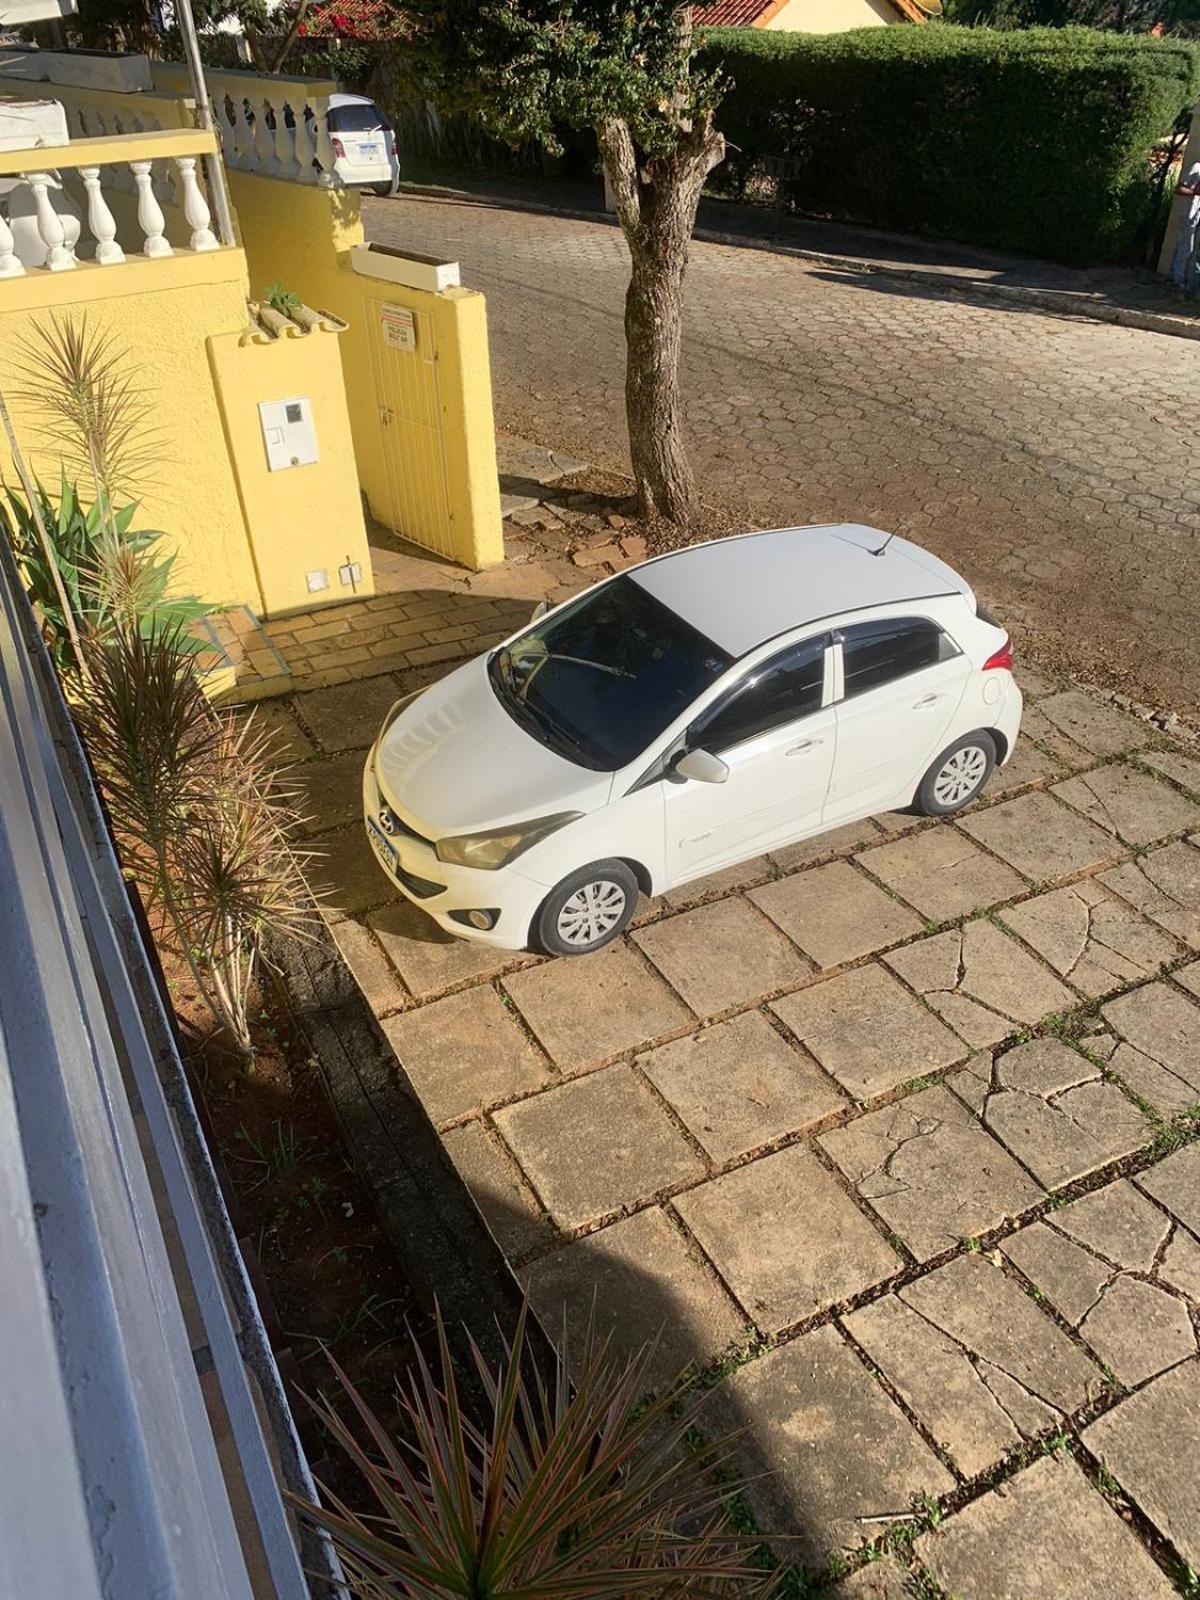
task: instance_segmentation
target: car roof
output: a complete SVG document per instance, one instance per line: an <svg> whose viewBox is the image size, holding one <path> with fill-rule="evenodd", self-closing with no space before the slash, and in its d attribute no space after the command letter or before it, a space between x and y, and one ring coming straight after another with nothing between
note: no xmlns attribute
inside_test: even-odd
<svg viewBox="0 0 1200 1600"><path fill-rule="evenodd" d="M355 93L341 92L334 92L329 95L327 100L328 106L335 107L353 105L373 105L374 103L369 97Z"/></svg>
<svg viewBox="0 0 1200 1600"><path fill-rule="evenodd" d="M958 594L974 603L969 585L945 563L907 540L867 526L849 523L756 532L697 545L656 558L629 572L628 576L735 658L784 633L813 622L877 606Z"/></svg>

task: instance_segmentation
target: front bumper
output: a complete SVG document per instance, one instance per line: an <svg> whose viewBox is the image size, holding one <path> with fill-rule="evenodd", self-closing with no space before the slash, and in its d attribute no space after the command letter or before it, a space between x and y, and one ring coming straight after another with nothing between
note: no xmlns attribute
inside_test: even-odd
<svg viewBox="0 0 1200 1600"><path fill-rule="evenodd" d="M450 935L500 949L521 950L528 946L532 922L548 888L510 867L488 871L441 862L429 841L394 827L390 834L381 823L381 813L398 814L380 792L374 769L375 753L372 749L363 771L363 813L367 836L381 870L392 885ZM493 927L481 930L458 920L450 914L478 909L499 912Z"/></svg>

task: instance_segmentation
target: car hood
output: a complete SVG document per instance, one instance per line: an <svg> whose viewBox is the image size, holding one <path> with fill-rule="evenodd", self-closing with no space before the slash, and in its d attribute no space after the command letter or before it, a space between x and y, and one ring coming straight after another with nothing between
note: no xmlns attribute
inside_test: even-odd
<svg viewBox="0 0 1200 1600"><path fill-rule="evenodd" d="M379 744L375 766L385 797L415 829L431 839L568 810L588 811L607 800L613 775L593 772L561 757L524 731L507 713L494 694L487 674L486 657L467 664L425 691L399 715Z"/></svg>

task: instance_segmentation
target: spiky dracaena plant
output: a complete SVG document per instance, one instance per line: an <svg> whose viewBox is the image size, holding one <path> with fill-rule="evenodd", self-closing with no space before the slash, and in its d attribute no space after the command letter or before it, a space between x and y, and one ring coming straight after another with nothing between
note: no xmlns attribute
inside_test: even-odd
<svg viewBox="0 0 1200 1600"><path fill-rule="evenodd" d="M248 998L266 933L306 937L316 915L304 875L305 857L291 842L301 822L294 789L276 757L272 737L251 723L239 725L210 706L175 627L147 631L121 626L107 636L84 641L89 683L75 710L103 787L127 869L146 892L149 908L164 918L198 991L217 1022L243 1051L249 1052Z"/></svg>
<svg viewBox="0 0 1200 1600"><path fill-rule="evenodd" d="M62 456L64 474L75 481L85 480L93 487L95 504L115 506L118 500L135 498L160 465L164 437L162 429L155 425L153 400L129 351L113 336L91 327L86 311L60 318L51 312L48 323L34 323L32 337L24 342L14 394Z"/></svg>
<svg viewBox="0 0 1200 1600"><path fill-rule="evenodd" d="M360 1426L356 1430L327 1403L315 1406L322 1420L365 1480L374 1508L361 1514L325 1490L325 1508L297 1501L300 1512L331 1535L356 1600L601 1600L641 1595L673 1600L712 1600L773 1594L774 1583L753 1560L753 1545L733 1531L710 1473L729 1453L719 1445L702 1460L683 1447L700 1404L669 1392L648 1403L650 1350L621 1360L589 1328L579 1362L571 1364L565 1331L552 1377L542 1378L526 1347L524 1311L500 1369L493 1372L476 1345L470 1346L491 1417L482 1428L468 1418L454 1376L444 1324L438 1317L438 1375L418 1347L407 1386L398 1392L401 1433L393 1437L334 1361L333 1366Z"/></svg>

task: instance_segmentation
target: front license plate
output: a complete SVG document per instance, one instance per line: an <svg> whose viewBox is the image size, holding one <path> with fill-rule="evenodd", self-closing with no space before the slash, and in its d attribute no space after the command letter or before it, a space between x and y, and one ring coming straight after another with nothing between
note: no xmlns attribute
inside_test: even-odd
<svg viewBox="0 0 1200 1600"><path fill-rule="evenodd" d="M397 872L398 864L398 855L394 846L371 819L367 817L366 822L369 840L383 864L394 876Z"/></svg>

